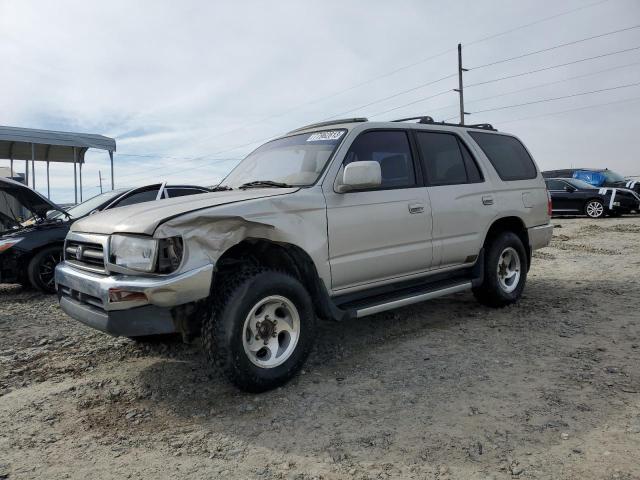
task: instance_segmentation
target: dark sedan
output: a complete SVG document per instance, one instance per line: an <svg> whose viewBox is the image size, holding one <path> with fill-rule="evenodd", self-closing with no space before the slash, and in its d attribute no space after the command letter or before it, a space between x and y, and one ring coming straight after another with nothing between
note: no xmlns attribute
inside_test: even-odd
<svg viewBox="0 0 640 480"><path fill-rule="evenodd" d="M55 293L54 276L55 267L61 260L64 240L73 221L104 210L155 200L209 192L207 188L196 186L168 186L164 184L156 184L133 189L115 190L101 194L65 211L36 192L21 184L7 179L0 178L0 199L11 215L4 214L0 219L4 231L0 235L0 283L20 283L25 286L32 286L48 293ZM16 211L15 205L21 206L18 210L29 212L30 218L25 221L20 211Z"/></svg>
<svg viewBox="0 0 640 480"><path fill-rule="evenodd" d="M640 197L633 191L622 188L598 188L581 180L570 178L552 178L545 179L552 201L552 214L557 215L586 215L592 218L599 218L606 215L615 216L640 210Z"/></svg>

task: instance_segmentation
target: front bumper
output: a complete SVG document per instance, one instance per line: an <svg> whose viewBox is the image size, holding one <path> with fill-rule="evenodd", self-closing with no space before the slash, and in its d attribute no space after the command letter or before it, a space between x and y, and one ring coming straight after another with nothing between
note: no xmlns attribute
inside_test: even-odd
<svg viewBox="0 0 640 480"><path fill-rule="evenodd" d="M530 247L532 251L538 249L548 246L551 240L553 233L553 225L549 223L549 224L542 225L534 227L528 229L528 232Z"/></svg>
<svg viewBox="0 0 640 480"><path fill-rule="evenodd" d="M171 315L171 308L205 298L209 295L214 265L208 265L181 274L162 277L150 277L123 275L115 275L107 276L80 270L63 262L56 267L55 281L61 308L71 317L87 325L110 334L130 337L172 333L177 331ZM137 294L131 300L113 301L109 292L129 292Z"/></svg>

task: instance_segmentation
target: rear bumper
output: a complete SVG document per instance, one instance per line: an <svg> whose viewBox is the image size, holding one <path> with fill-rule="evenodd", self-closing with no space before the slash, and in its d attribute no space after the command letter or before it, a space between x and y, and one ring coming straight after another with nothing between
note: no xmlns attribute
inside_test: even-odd
<svg viewBox="0 0 640 480"><path fill-rule="evenodd" d="M536 250L548 246L551 240L553 232L553 225L549 223L549 224L542 225L530 228L528 230L529 241L531 250Z"/></svg>
<svg viewBox="0 0 640 480"><path fill-rule="evenodd" d="M91 327L113 335L130 336L142 336L175 332L176 328L171 315L171 308L205 298L209 295L213 269L212 264L177 275L162 277L142 277L122 275L105 276L76 269L63 262L56 269L56 286L61 308L71 317ZM120 292L135 293L130 300L113 301L109 293Z"/></svg>

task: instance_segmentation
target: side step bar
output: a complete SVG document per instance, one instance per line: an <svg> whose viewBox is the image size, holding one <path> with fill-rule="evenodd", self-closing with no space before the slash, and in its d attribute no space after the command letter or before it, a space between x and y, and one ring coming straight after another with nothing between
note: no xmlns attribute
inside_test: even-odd
<svg viewBox="0 0 640 480"><path fill-rule="evenodd" d="M356 317L359 318L378 313L393 309L443 296L468 290L472 288L472 281L469 280L459 284L447 286L446 287L397 299L374 305L372 305L362 308L356 310Z"/></svg>

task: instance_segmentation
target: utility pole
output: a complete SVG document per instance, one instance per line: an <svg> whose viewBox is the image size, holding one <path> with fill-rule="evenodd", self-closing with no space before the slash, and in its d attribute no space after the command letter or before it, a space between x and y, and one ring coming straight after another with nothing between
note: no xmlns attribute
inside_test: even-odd
<svg viewBox="0 0 640 480"><path fill-rule="evenodd" d="M101 195L103 193L102 184L102 179L101 172L99 169L99 179L100 191Z"/></svg>
<svg viewBox="0 0 640 480"><path fill-rule="evenodd" d="M458 70L459 84L459 88L453 90L459 93L460 111L460 125L465 125L464 116L468 114L464 109L464 104L463 81L463 73L469 70L462 67L462 45L458 43Z"/></svg>

